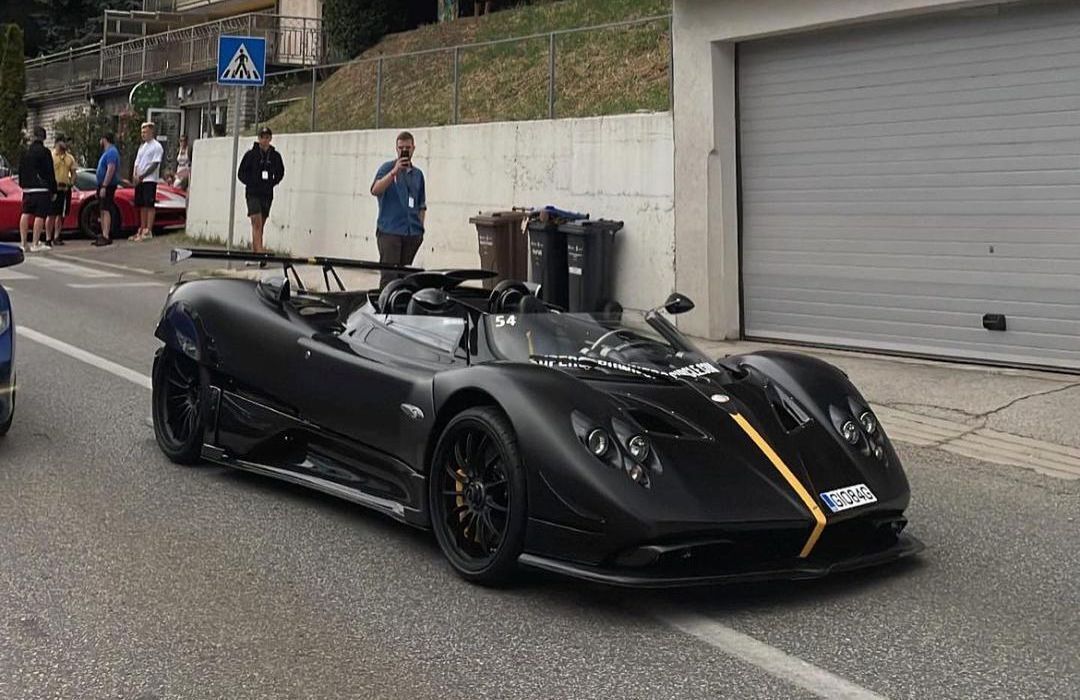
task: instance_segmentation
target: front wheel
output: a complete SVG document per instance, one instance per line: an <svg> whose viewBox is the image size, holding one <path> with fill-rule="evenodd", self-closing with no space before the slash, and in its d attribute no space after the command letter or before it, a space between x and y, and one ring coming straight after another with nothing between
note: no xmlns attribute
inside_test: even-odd
<svg viewBox="0 0 1080 700"><path fill-rule="evenodd" d="M429 503L433 530L442 551L457 573L468 581L484 585L505 585L516 571L517 559L523 548L527 514L526 478L513 429L504 415L493 407L476 407L464 411L451 419L440 437L435 449L429 480Z"/></svg>
<svg viewBox="0 0 1080 700"><path fill-rule="evenodd" d="M194 360L170 348L164 348L155 360L152 381L152 414L155 437L162 452L172 461L179 464L191 465L200 462L205 420L205 383L203 379L203 371Z"/></svg>

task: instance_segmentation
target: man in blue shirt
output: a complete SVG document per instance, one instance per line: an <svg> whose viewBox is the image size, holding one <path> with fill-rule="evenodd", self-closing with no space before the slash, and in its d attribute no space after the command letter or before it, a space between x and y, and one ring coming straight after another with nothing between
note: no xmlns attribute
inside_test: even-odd
<svg viewBox="0 0 1080 700"><path fill-rule="evenodd" d="M379 208L376 236L381 263L406 266L411 265L423 241L426 206L425 183L423 173L411 163L415 152L415 142L411 133L403 131L396 138L397 158L381 165L376 174L370 192L378 198ZM393 272L381 272L380 288L401 275Z"/></svg>
<svg viewBox="0 0 1080 700"><path fill-rule="evenodd" d="M115 208L113 203L116 189L120 182L120 154L115 145L115 136L111 133L106 133L101 137L100 146L104 150L97 165L96 175L101 233L96 238L91 245L98 246L106 246L112 243L110 235L112 214Z"/></svg>

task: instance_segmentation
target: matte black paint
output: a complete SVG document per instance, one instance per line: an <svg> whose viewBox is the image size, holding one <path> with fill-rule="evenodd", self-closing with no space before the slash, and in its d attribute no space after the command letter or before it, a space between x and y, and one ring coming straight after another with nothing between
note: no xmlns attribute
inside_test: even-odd
<svg viewBox="0 0 1080 700"><path fill-rule="evenodd" d="M461 346L449 354L410 344L377 347L365 339L374 327L363 319L372 310L364 292L311 295L280 305L259 295L251 280L212 278L179 283L170 293L156 334L164 343L200 361L217 396L206 438L206 458L296 481L365 503L367 496L399 504L397 511L377 508L421 528L428 525L424 475L441 426L461 408L483 402L504 411L516 433L528 478L529 518L523 564L623 585L669 585L759 577L800 578L890 560L919 551L921 544L906 535L898 539L910 488L894 449L882 432L885 460L874 458L866 444L851 446L836 431L830 412L867 406L842 372L824 362L794 353L762 352L724 358L720 373L681 382L622 381L528 363L494 361L482 325L471 323ZM820 492L865 482L878 497L878 503L827 516L829 522L811 559L796 559L815 522L803 503L732 417L737 411L757 429L817 501ZM618 421L639 431L633 412L660 427L649 434L657 465L648 489L632 482L618 465L629 457L620 445L612 467L590 454L570 420L575 411L602 426ZM810 418L801 426L779 404L784 391ZM461 288L453 296L482 309L486 291ZM731 397L722 405L709 398L718 392ZM404 403L420 410L421 418L400 409Z"/></svg>

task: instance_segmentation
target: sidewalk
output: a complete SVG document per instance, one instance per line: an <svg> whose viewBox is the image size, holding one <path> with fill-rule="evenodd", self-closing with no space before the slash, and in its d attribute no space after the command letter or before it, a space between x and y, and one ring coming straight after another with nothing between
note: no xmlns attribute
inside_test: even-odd
<svg viewBox="0 0 1080 700"><path fill-rule="evenodd" d="M746 341L720 342L694 339L707 354L714 357L769 348L812 354L843 369L874 407L887 431L896 439L921 446L934 447L984 461L1021 466L1061 478L1080 479L1080 374L1054 373L990 367ZM192 244L172 234L141 243L118 242L106 248L94 248L81 241L73 241L62 250L46 254L117 266L139 274L166 274L178 276L181 271L222 268L220 261L188 261L174 266L169 263L169 249ZM377 287L378 273L339 269L339 275L350 288ZM304 267L302 275L311 288L322 288L321 271ZM259 271L247 268L254 277Z"/></svg>

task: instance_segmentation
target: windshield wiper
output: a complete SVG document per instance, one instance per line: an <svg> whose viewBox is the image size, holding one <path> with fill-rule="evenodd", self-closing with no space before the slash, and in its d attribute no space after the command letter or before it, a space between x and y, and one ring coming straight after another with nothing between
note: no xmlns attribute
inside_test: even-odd
<svg viewBox="0 0 1080 700"><path fill-rule="evenodd" d="M564 367L590 369L606 369L678 384L680 380L666 372L639 365L635 365L608 360L576 355L529 355L529 358L534 363L549 367L558 368Z"/></svg>

